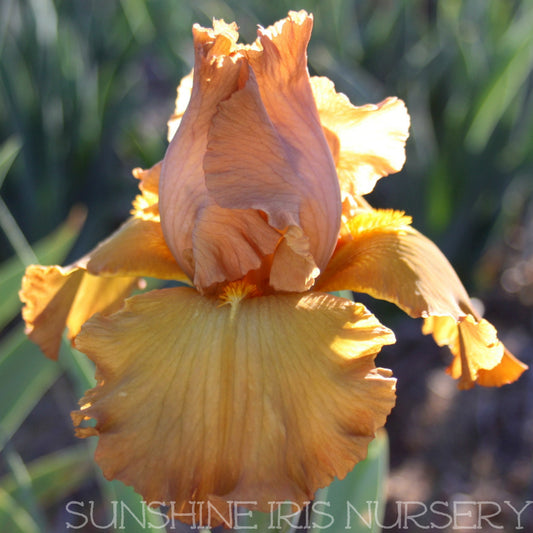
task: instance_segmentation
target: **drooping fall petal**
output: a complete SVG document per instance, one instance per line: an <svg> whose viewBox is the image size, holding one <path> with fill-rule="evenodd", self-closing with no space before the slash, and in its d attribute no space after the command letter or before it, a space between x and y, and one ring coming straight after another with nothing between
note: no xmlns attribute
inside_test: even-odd
<svg viewBox="0 0 533 533"><path fill-rule="evenodd" d="M256 500L252 507L268 511L270 501L303 501L311 499L316 489L329 483L334 476L343 477L366 453L366 447L394 404L394 383L389 371L374 368L374 357L381 347L394 341L393 335L360 305L325 294L269 296L239 300L246 292L228 293L225 305L213 298L202 296L192 289L182 288L149 292L129 299L122 310L108 317L94 316L83 328L75 344L96 363L98 383L81 402L82 408L73 414L75 425L83 425L83 419L96 418L95 427L78 427L78 436L99 435L96 458L107 478L117 478L133 486L148 501L175 502L179 513L194 512L189 502L210 501L222 516L228 516L228 501Z"/></svg>
<svg viewBox="0 0 533 533"><path fill-rule="evenodd" d="M359 107L352 105L344 94L336 92L333 82L325 77L312 77L311 83L320 118L336 165L342 192L352 196L367 194L372 191L376 183L381 177L400 171L405 161L405 145L409 132L410 119L404 102L394 97L388 98L377 104L369 104Z"/></svg>
<svg viewBox="0 0 533 533"><path fill-rule="evenodd" d="M142 193L134 202L133 216L114 233L83 258L68 267L33 265L27 268L22 284L20 298L25 305L22 311L29 337L38 344L48 357L57 358L63 331L67 326L69 339L74 339L82 324L96 312L109 313L118 309L124 300L138 284L138 278L142 276L176 280L191 283L179 267L166 244L161 230L157 205L157 187L160 165L156 165L148 170L135 169L134 173L141 181L140 186Z"/></svg>
<svg viewBox="0 0 533 533"><path fill-rule="evenodd" d="M37 344L45 354L52 359L57 359L64 329L68 327L68 338L73 339L77 334L82 324L96 312L105 313L115 311L136 285L138 278L121 276L109 278L92 276L84 269L76 266L67 267L31 265L27 268L20 293L20 298L24 305L22 315L26 325L26 332L30 339Z"/></svg>
<svg viewBox="0 0 533 533"><path fill-rule="evenodd" d="M326 271L317 281L317 289L329 291L346 290L368 293L374 297L393 302L411 316L425 318L424 332L433 334L438 345L448 345L456 358L449 370L455 378L461 376L460 387L467 388L483 376L483 383L503 384L516 379L527 367L511 356L497 338L495 329L487 321L480 318L473 307L467 293L452 267L437 246L411 227L409 218L399 212L372 210L362 211L347 223L347 233L341 240Z"/></svg>
<svg viewBox="0 0 533 533"><path fill-rule="evenodd" d="M432 335L439 346L448 346L454 356L452 363L448 369L448 373L454 378L459 380L459 387L465 389L471 388L476 383L485 386L499 386L515 382L528 367L511 354L499 340L495 328L486 320L467 315L457 321L451 317L443 316L428 317L424 321L423 332ZM468 356L474 353L476 357Z"/></svg>

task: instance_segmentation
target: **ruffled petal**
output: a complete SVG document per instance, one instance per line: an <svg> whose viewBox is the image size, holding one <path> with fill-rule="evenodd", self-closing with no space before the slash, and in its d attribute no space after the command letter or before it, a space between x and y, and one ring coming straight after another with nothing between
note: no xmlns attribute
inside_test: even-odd
<svg viewBox="0 0 533 533"><path fill-rule="evenodd" d="M351 196L367 194L372 191L378 179L389 174L399 172L405 163L405 145L409 132L410 119L404 103L395 97L388 98L376 105L370 104L359 107L352 105L344 94L336 92L333 82L325 77L312 77L311 83L320 118L336 165L342 192Z"/></svg>
<svg viewBox="0 0 533 533"><path fill-rule="evenodd" d="M309 239L310 252L319 268L324 269L335 246L340 224L341 206L339 184L334 162L320 122L311 87L307 66L307 46L312 32L313 18L304 11L290 12L288 17L265 29L259 28L259 36L254 46L248 48L245 52L257 80L261 100L266 112L285 148L284 153L288 154L292 167L296 171L290 183L299 193L301 205L299 224Z"/></svg>
<svg viewBox="0 0 533 533"><path fill-rule="evenodd" d="M136 168L131 172L135 178L139 180L139 187L143 193L147 193L151 196L146 195L145 202L148 205L158 204L158 195L160 174L162 165L162 160L154 165L149 169Z"/></svg>
<svg viewBox="0 0 533 533"><path fill-rule="evenodd" d="M307 183L298 170L298 163L291 161L290 148L284 144L270 120L261 101L256 81L252 72L244 87L220 104L209 131L207 151L204 161L207 188L217 203L224 208L245 210L252 209L264 212L267 216L269 226L279 230L278 238L262 249L263 253L271 253L275 247L270 283L275 290L305 291L310 287L319 271L314 259L318 252L311 249L310 239L300 225L300 213L307 203ZM327 222L318 228L308 228L310 234L316 231L326 231ZM332 224L338 227L338 220L332 220ZM250 236L254 239L254 231L249 231ZM238 248L239 242L235 242L234 248ZM259 227L265 224L261 219ZM276 247L282 235L282 242ZM255 262L260 263L257 256ZM236 279L242 275L228 279Z"/></svg>
<svg viewBox="0 0 533 533"><path fill-rule="evenodd" d="M425 318L424 333L432 333L438 345L448 345L455 357L449 372L455 377L461 376L459 385L464 388L471 386L475 382L482 384L502 384L516 379L527 367L511 356L497 338L495 328L478 316L464 288L452 267L439 249L433 243L410 226L410 218L399 212L373 210L363 212L349 220L346 226L347 234L341 238L339 244L327 269L317 281L317 289L326 291L349 290L367 293L374 297L393 302L411 316Z"/></svg>
<svg viewBox="0 0 533 533"><path fill-rule="evenodd" d="M205 221L221 217L220 208L210 196L205 184L203 161L207 145L207 136L211 121L220 102L226 99L238 89L246 70L243 57L238 54L228 55L235 51L237 34L234 27L218 22L212 31L195 25L193 32L196 53L193 86L190 102L164 158L160 182L160 202L161 222L165 239L179 265L201 291L219 282L246 275L246 269L237 275L222 272L220 259L226 256L239 257L239 246L249 235L243 235L237 240L227 238L220 241L216 237L224 233L224 226L220 226L211 234L201 235L202 228L197 227L200 220L209 232L214 227ZM239 220L243 210L228 210L224 215L224 222L234 227L228 232L235 236L246 221ZM265 220L260 219L257 226L252 226L248 229L256 236L250 235L250 240L256 242L267 232ZM210 240L210 247L197 249L197 243L202 244ZM248 257L242 260L243 269L248 267L250 261ZM257 255L255 263L260 264L263 258ZM235 264L231 257L223 263ZM258 248L263 249L270 243L264 243Z"/></svg>
<svg viewBox="0 0 533 533"><path fill-rule="evenodd" d="M335 245L340 223L340 192L334 164L316 111L306 66L306 50L313 19L304 12L290 14L287 19L266 30L260 29L258 41L250 47L237 45L236 27L216 20L212 30L195 26L193 33L196 53L190 98L185 112L180 114L180 125L170 144L164 159L160 184L160 208L165 239L178 263L200 291L209 292L222 282L243 278L251 269L257 269L279 250L281 254L273 260L280 270L284 256L292 259L284 268L302 268L301 273L291 272L291 276L298 281L289 290L304 291L313 283L310 275L326 265ZM212 234L200 234L213 228L206 220L225 218L229 235L223 235L220 228ZM256 225L248 225L249 210L260 211ZM188 79L179 92L184 99L188 94ZM291 243L279 244L291 230ZM247 226L247 234L240 234L242 226ZM305 250L304 257L296 258L300 250ZM296 235L302 235L301 242L296 242ZM255 257L249 252L253 247L256 251ZM209 246L198 247L209 241Z"/></svg>
<svg viewBox="0 0 533 533"><path fill-rule="evenodd" d="M499 340L495 328L485 319L476 319L473 315L468 315L458 321L450 317L430 317L424 320L423 332L432 335L439 346L449 346L454 358L447 372L454 378L459 380L458 386L463 389L471 388L476 382L480 385L487 386L500 386L516 381L528 367L511 354ZM474 352L477 357L471 357Z"/></svg>
<svg viewBox="0 0 533 533"><path fill-rule="evenodd" d="M25 305L22 310L22 315L26 325L26 332L30 339L38 345L46 356L52 359L57 359L64 329L68 327L68 338L73 339L77 334L82 324L96 312L107 313L117 310L136 284L137 279L129 277L102 278L89 275L83 268L75 266L69 267L31 265L27 269L21 285L20 298Z"/></svg>
<svg viewBox="0 0 533 533"><path fill-rule="evenodd" d="M124 308L111 317L94 316L77 336L76 345L96 363L98 385L87 393L73 419L76 426L91 418L97 419L95 427L77 427L78 437L99 435L96 459L108 479L117 478L132 486L148 501L173 502L178 513L197 513L194 522L212 526L198 504L216 509L211 519L230 523L231 501L251 501L250 507L268 511L270 502L288 500L301 503L312 498L316 489L331 482L334 476L343 477L366 453L367 446L394 404L394 381L387 370L374 368L374 357L383 345L394 342L394 335L360 305L325 294L270 296L240 299L251 292L245 288L226 292L226 305L186 288L155 291L128 299Z"/></svg>
<svg viewBox="0 0 533 533"><path fill-rule="evenodd" d="M21 301L25 304L22 313L30 339L37 343L48 357L57 359L63 331L67 326L69 339L74 339L82 324L96 312L109 313L118 309L124 300L137 285L139 277L153 277L161 279L170 279L190 283L188 278L179 267L165 243L157 213L153 211L154 204L150 204L147 208L141 209L114 233L83 258L68 267L32 265L28 267L22 282Z"/></svg>

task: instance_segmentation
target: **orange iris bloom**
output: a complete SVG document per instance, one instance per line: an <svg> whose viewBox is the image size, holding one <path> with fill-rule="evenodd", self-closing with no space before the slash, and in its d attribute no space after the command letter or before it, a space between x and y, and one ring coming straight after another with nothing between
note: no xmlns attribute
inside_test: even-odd
<svg viewBox="0 0 533 533"><path fill-rule="evenodd" d="M411 218L398 211L372 209L363 198L382 176L399 171L404 163L410 117L402 101L391 97L376 105L353 106L327 78L308 76L306 51L313 18L302 10L259 32L253 45L237 45L237 26L216 20L211 30L194 25L195 66L192 74L182 80L169 130L170 143L164 159L149 170L133 170L142 191L134 202L131 217L111 236L83 258L68 267L31 265L27 270L21 293L28 334L50 358L56 358L65 326L76 347L96 363L97 386L87 392L73 418L79 437L99 436L96 459L106 476L131 485L148 501L174 502L183 513L191 510L193 501L208 501L224 514L227 501L254 501L251 507L268 511L270 501L305 502L320 488L347 474L366 454L367 447L395 403L395 381L389 370L375 367L374 360L383 345L394 343L394 335L363 306L327 293L349 289L393 302L413 317L424 317L424 333L431 333L439 345L449 345L454 357L449 370L463 388L480 385L500 385L516 380L526 368L499 342L494 327L476 313L455 272L435 245L411 227ZM142 276L181 281L191 286L156 290L127 298ZM89 418L96 421L94 428L83 425Z"/></svg>

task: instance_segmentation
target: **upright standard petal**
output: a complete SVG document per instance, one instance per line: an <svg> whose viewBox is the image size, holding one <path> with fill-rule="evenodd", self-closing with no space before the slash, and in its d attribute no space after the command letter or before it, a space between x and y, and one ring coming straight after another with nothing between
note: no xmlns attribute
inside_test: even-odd
<svg viewBox="0 0 533 533"><path fill-rule="evenodd" d="M196 55L190 101L165 156L160 191L163 232L178 262L203 293L225 282L242 278L251 270L263 270L266 264L273 264L268 281L274 290L304 291L311 286L320 269L325 267L335 245L340 222L340 192L333 161L319 121L306 67L306 50L313 18L303 12L291 13L287 19L266 30L261 29L258 41L251 48L236 44L237 35L233 27L216 20L213 30L194 27ZM186 83L180 94L187 94Z"/></svg>
<svg viewBox="0 0 533 533"><path fill-rule="evenodd" d="M389 174L400 171L405 161L405 143L409 134L410 119L404 102L392 96L377 104L369 104L359 107L352 105L346 95L336 92L332 81L324 77L312 77L311 84L315 100L317 104L319 116L335 161L343 194L351 196L363 195L372 191L378 179Z"/></svg>
<svg viewBox="0 0 533 533"><path fill-rule="evenodd" d="M257 42L246 50L247 57L257 80L261 99L270 120L285 147L285 151L294 170L290 183L297 191L301 199L300 224L310 243L310 253L321 271L325 267L335 246L340 224L341 208L339 184L334 162L322 129L310 82L307 66L307 47L312 30L313 18L304 11L290 12L288 17L265 29L260 28Z"/></svg>
<svg viewBox="0 0 533 533"><path fill-rule="evenodd" d="M98 385L81 400L81 409L72 415L80 437L99 435L96 458L107 478L116 478L133 486L149 502L173 502L180 519L200 525L231 524L231 502L246 500L252 509L269 510L269 502L289 500L301 503L312 498L316 489L331 482L334 476L343 477L366 453L367 446L393 406L395 381L386 370L374 368L374 357L383 345L394 342L394 336L360 305L324 294L247 297L254 289L244 285L224 292L224 301L202 296L192 289L183 288L154 291L129 299L123 309L109 317L95 316L84 327L75 344L97 364ZM95 427L82 427L84 419L96 418Z"/></svg>
<svg viewBox="0 0 533 533"><path fill-rule="evenodd" d="M193 32L196 53L192 92L189 104L164 158L160 184L160 202L161 222L165 239L178 263L201 291L206 290L223 282L242 278L248 271L260 268L265 257L274 251L280 236L276 230L268 225L259 212L252 210L229 210L217 205L206 188L203 162L207 146L209 128L220 103L230 97L245 81L247 70L243 56L236 51L237 34L234 26L218 21L212 31L195 25Z"/></svg>
<svg viewBox="0 0 533 533"><path fill-rule="evenodd" d="M480 318L473 307L467 293L450 264L434 243L410 227L410 218L399 212L373 210L361 212L347 223L348 234L342 237L327 269L317 282L319 290L333 291L346 289L370 294L375 297L393 302L411 316L425 318L424 333L432 333L438 345L448 345L455 357L449 371L455 377L460 377L459 387L468 388L475 383L499 385L516 380L527 367L512 356L497 338L495 329L487 321Z"/></svg>

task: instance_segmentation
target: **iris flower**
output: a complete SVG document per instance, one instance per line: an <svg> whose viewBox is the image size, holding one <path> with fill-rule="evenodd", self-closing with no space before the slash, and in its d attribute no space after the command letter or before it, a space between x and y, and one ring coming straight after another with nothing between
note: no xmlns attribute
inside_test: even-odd
<svg viewBox="0 0 533 533"><path fill-rule="evenodd" d="M477 384L498 386L516 380L526 368L499 341L494 327L478 315L456 274L437 246L411 227L411 219L402 212L373 209L363 198L381 177L401 170L410 119L403 101L390 97L376 105L353 106L328 78L308 76L306 51L312 28L312 16L301 10L259 32L253 45L238 44L237 25L214 20L213 28L193 27L195 62L193 72L182 80L169 126L169 145L163 160L148 170L134 169L140 188L129 220L85 257L68 266L28 266L21 293L28 335L51 358L57 357L63 330L96 365L97 386L87 392L72 416L78 437L98 436L95 458L107 478L130 484L149 502L170 502L199 521L203 512L193 502L208 502L225 517L230 501L247 501L250 508L269 510L271 501L308 502L318 488L346 475L366 454L367 447L395 403L395 380L388 369L376 368L374 360L382 346L395 342L394 334L361 305L329 293L344 290L362 292L393 302L411 316L424 318L423 332L432 334L439 345L449 345L453 358L449 371L463 389ZM180 281L187 285L149 291L127 298L143 276Z"/></svg>

